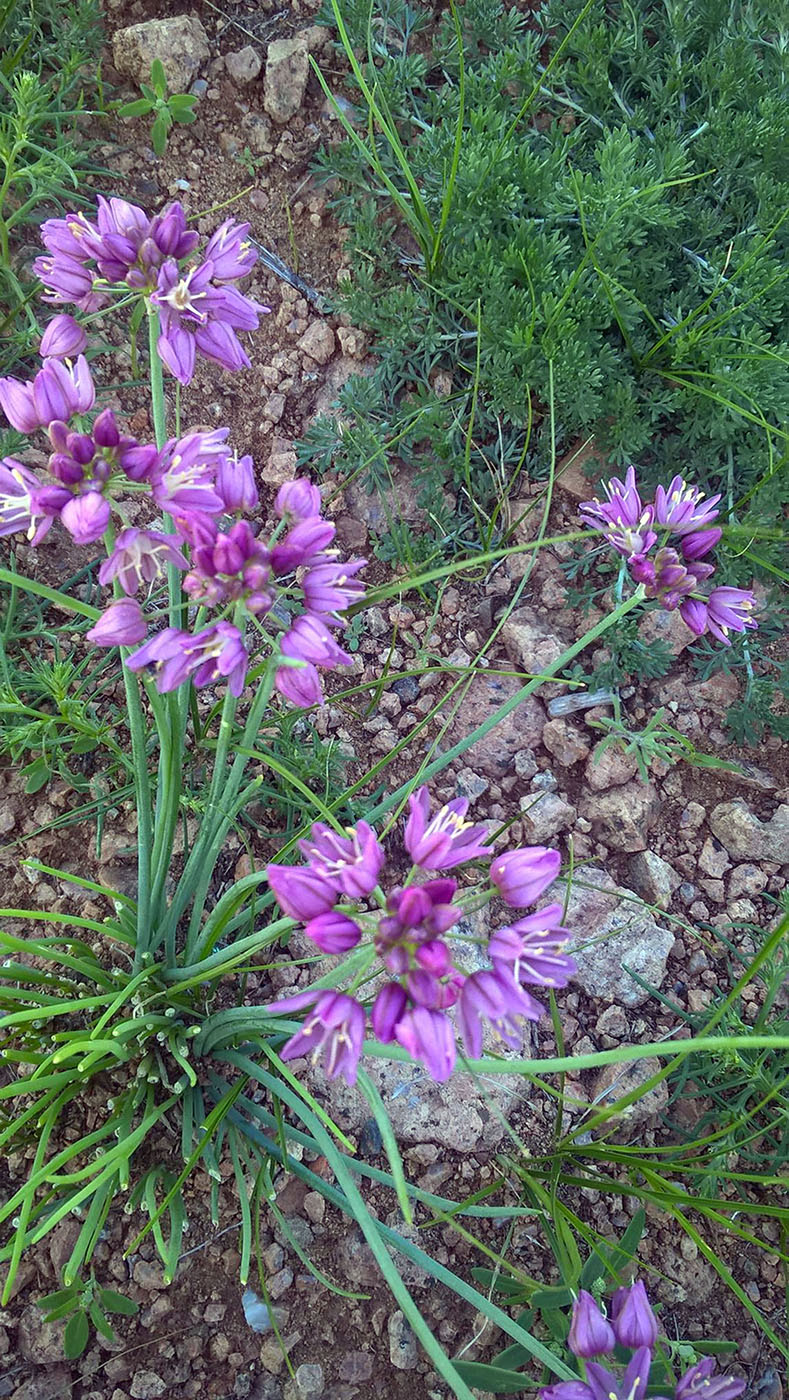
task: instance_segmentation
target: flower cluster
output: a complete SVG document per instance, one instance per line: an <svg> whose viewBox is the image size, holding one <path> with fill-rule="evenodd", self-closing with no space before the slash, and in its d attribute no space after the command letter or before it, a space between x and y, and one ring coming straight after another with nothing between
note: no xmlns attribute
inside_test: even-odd
<svg viewBox="0 0 789 1400"><path fill-rule="evenodd" d="M365 934L386 978L368 1010L372 1031L380 1042L401 1045L438 1083L450 1078L456 1059L455 1027L447 1012L454 1008L466 1053L476 1059L482 1050L483 1025L486 1021L510 1048L522 1045L522 1022L539 1020L544 1008L523 986L565 987L576 966L564 951L571 934L561 926L561 905L550 905L493 933L486 949L491 966L468 974L454 964L448 933L463 916L456 880L441 873L490 854L485 828L465 821L468 801L456 798L431 817L429 791L424 787L411 796L403 843L414 866L405 884L384 893L379 885L386 855L373 829L364 820L341 835L318 822L300 846L306 865L268 865L267 878L284 913L303 924L305 934L324 954L344 954L360 944ZM312 989L272 1004L268 1009L283 1013L312 1008L301 1028L281 1050L284 1059L323 1051L325 1070L354 1084L368 1013L351 993ZM535 846L493 858L485 900L498 894L510 907L526 908L555 880L561 862L558 851Z"/></svg>
<svg viewBox="0 0 789 1400"><path fill-rule="evenodd" d="M319 704L323 697L319 670L351 664L352 658L336 643L334 631L345 626L342 613L365 594L357 575L366 560L340 561L331 546L336 527L321 517L321 494L307 480L283 484L274 503L279 524L267 544L259 539L250 521L239 517L259 504L251 457L234 457L227 445L228 429L189 434L158 449L123 434L111 409L100 413L89 428L74 419L94 406L95 390L87 363L81 355L74 366L48 357L30 385L0 381L0 400L12 424L27 432L45 424L51 449L46 478L11 457L0 462L0 536L23 531L37 544L57 519L80 546L106 538L108 553L98 577L121 593L87 635L97 645L143 646L125 661L132 670L150 670L160 691L169 691L191 678L197 687L226 679L233 695L241 694L249 663L247 623L280 654L274 682L281 695L298 707ZM169 566L183 572L183 590L194 604L219 615L196 633L169 626L148 636L149 621L136 594L145 594ZM169 529L130 527L126 521L125 504L132 495L147 497L163 514ZM61 317L61 324L49 338L49 347L70 334Z"/></svg>
<svg viewBox="0 0 789 1400"><path fill-rule="evenodd" d="M159 311L161 326L158 348L162 360L181 383L188 384L194 373L196 353L230 371L251 364L236 332L257 329L260 314L269 310L240 292L235 283L251 271L258 256L246 237L250 227L228 219L210 238L199 261L184 265L201 240L197 231L188 229L183 208L177 201L152 218L139 207L121 199L98 197L95 222L80 212L45 221L40 232L48 253L35 261L34 270L46 288L46 299L55 304L70 304L90 313L110 303L113 289L136 292L148 299ZM73 350L41 350L45 354L73 354Z"/></svg>
<svg viewBox="0 0 789 1400"><path fill-rule="evenodd" d="M605 485L606 501L593 500L579 506L586 524L603 533L611 546L626 560L631 579L644 586L647 598L656 600L668 611L678 610L687 625L698 637L707 632L729 646L729 631L741 632L758 626L752 616L755 602L752 592L720 585L706 591L706 585L714 572L714 565L705 560L721 539L722 529L712 525L718 514L719 494L706 499L701 491L676 475L667 489L658 485L653 504L642 503L633 466L628 469L624 483L615 477Z"/></svg>
<svg viewBox="0 0 789 1400"><path fill-rule="evenodd" d="M586 1381L566 1381L540 1390L540 1400L645 1400L659 1329L657 1319L649 1303L643 1282L638 1281L629 1288L619 1288L613 1297L610 1320L604 1315L591 1295L582 1289L574 1305L568 1345L573 1355L585 1362ZM717 1366L713 1358L707 1358L693 1365L678 1381L673 1392L673 1400L737 1400L746 1387L745 1380L714 1374ZM633 1354L620 1380L605 1367L591 1358L612 1354L617 1346L630 1349Z"/></svg>

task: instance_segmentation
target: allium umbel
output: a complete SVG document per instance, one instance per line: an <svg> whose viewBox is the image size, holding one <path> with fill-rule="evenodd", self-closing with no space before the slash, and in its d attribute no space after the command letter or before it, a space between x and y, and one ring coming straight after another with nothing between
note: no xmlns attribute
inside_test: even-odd
<svg viewBox="0 0 789 1400"><path fill-rule="evenodd" d="M584 1379L563 1382L540 1389L540 1400L644 1400L649 1385L653 1354L659 1335L658 1320L649 1303L643 1283L639 1280L630 1287L618 1289L613 1299L610 1319L606 1318L591 1295L581 1290L574 1304L567 1342L571 1353L585 1363ZM673 1400L738 1400L747 1386L743 1379L714 1374L717 1365L714 1359L708 1358L697 1363L684 1373L673 1389ZM623 1348L632 1352L621 1379L597 1361L589 1359L600 1355L613 1356L616 1348Z"/></svg>
<svg viewBox="0 0 789 1400"><path fill-rule="evenodd" d="M710 555L722 537L721 528L711 525L718 515L719 494L706 499L701 491L677 475L667 488L658 485L653 504L643 504L637 485L634 467L629 467L624 484L615 477L604 488L606 501L591 500L580 505L580 515L591 528L601 533L624 560L632 581L643 586L646 599L656 601L667 611L678 610L687 626L698 636L709 633L725 645L730 645L729 631L742 632L758 626L751 615L756 603L750 591L719 586L707 591L706 584L716 570L714 564L700 562Z"/></svg>
<svg viewBox="0 0 789 1400"><path fill-rule="evenodd" d="M431 818L429 793L425 787L412 796L403 839L414 866L405 886L381 890L386 854L373 829L364 821L342 833L320 823L298 844L308 864L301 866L268 865L266 875L283 912L304 924L304 934L324 953L343 953L366 943L370 962L377 961L386 978L368 1009L373 1033L385 1044L399 1043L439 1083L451 1076L457 1055L455 1019L468 1056L479 1057L486 1027L510 1048L517 1049L523 1040L523 1022L540 1019L544 1010L522 984L564 986L576 967L562 951L571 935L559 925L560 906L552 905L517 926L493 935L487 951L494 965L469 974L455 962L451 930L464 914L456 879L444 876L423 880L422 875L468 863L489 852L485 828L464 823L465 804L453 799ZM513 853L522 882L528 869L531 888L540 892L558 873L559 853L540 849ZM296 1054L301 1041L292 1040L281 1050L284 1059ZM351 1065L348 1056L334 1062L334 1073L344 1073ZM277 1014L286 1008L277 1001L268 1008ZM367 1013L357 1001L363 1019Z"/></svg>

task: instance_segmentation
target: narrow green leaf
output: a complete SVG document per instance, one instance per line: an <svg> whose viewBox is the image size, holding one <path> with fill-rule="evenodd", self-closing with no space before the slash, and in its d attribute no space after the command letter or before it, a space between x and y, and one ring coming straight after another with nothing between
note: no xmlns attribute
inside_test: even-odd
<svg viewBox="0 0 789 1400"><path fill-rule="evenodd" d="M457 1360L454 1364L458 1372L468 1384L478 1389L495 1394L519 1394L532 1387L528 1377L521 1373L503 1369L493 1364L466 1362Z"/></svg>
<svg viewBox="0 0 789 1400"><path fill-rule="evenodd" d="M81 1290L77 1287L72 1286L55 1292L36 1301L36 1305L42 1309L47 1310L58 1307L70 1300L74 1300L79 1294Z"/></svg>
<svg viewBox="0 0 789 1400"><path fill-rule="evenodd" d="M141 98L124 104L118 109L118 113L121 117L128 118L133 118L145 115L152 110L151 101L146 98Z"/></svg>
<svg viewBox="0 0 789 1400"><path fill-rule="evenodd" d="M87 1345L89 1337L89 1325L86 1313L81 1310L74 1314L65 1328L64 1339L64 1354L68 1360L75 1360L83 1353Z"/></svg>
<svg viewBox="0 0 789 1400"><path fill-rule="evenodd" d="M133 1300L113 1290L101 1288L98 1292L98 1299L105 1312L131 1317L137 1315L140 1306Z"/></svg>
<svg viewBox="0 0 789 1400"><path fill-rule="evenodd" d="M94 1299L89 1304L88 1310L92 1322L97 1331L109 1341L115 1341L115 1333L105 1317Z"/></svg>
<svg viewBox="0 0 789 1400"><path fill-rule="evenodd" d="M167 96L167 80L164 67L160 59L156 58L152 62L150 75L152 84L158 96L163 99Z"/></svg>
<svg viewBox="0 0 789 1400"><path fill-rule="evenodd" d="M161 158L165 152L167 141L168 124L164 116L163 112L160 111L152 127L151 134L152 145L156 155Z"/></svg>

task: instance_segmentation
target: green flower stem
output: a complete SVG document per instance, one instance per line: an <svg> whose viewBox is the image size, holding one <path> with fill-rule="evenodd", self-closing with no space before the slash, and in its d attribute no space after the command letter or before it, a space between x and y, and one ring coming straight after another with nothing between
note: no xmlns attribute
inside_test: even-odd
<svg viewBox="0 0 789 1400"><path fill-rule="evenodd" d="M223 778L232 733L220 729L209 799L201 832L187 860L172 902L158 936L173 947L177 923L192 901L194 905L185 954L190 959L198 938L205 899L217 856L238 810L237 798L247 762L246 754L238 753L229 773ZM249 747L259 728L273 688L274 670L272 665L265 673L250 708L240 748ZM254 789L254 784L244 792L245 799ZM223 707L223 719L231 712Z"/></svg>
<svg viewBox="0 0 789 1400"><path fill-rule="evenodd" d="M153 927L157 924L163 911L164 888L172 857L172 847L179 814L179 805L182 787L182 772L183 754L181 746L174 737L181 734L179 711L179 697L176 693L164 697L166 703L162 706L158 693L151 687L149 691L160 741L160 756L156 800L155 830L152 869L151 913Z"/></svg>
<svg viewBox="0 0 789 1400"><path fill-rule="evenodd" d="M149 298L146 303L148 321L149 343L149 367L152 407L155 439L157 448L161 449L167 438L166 409L162 363L158 350L158 340L160 333L159 314Z"/></svg>
<svg viewBox="0 0 789 1400"><path fill-rule="evenodd" d="M131 742L135 795L138 818L137 926L134 968L135 973L139 971L150 927L151 891L151 859L153 830L150 780L148 766L146 730L140 696L140 687L136 676L124 663L133 648L121 648L122 672L126 699L128 722Z"/></svg>

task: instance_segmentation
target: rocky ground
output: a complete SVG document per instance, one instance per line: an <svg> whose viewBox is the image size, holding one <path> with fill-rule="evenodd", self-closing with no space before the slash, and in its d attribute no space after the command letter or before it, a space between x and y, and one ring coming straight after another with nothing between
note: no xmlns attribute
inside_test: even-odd
<svg viewBox="0 0 789 1400"><path fill-rule="evenodd" d="M669 678L636 688L625 704L633 729L663 705L673 726L738 771L653 764L647 782L620 749L602 751L593 721L611 709L556 713L563 686L546 685L439 777L435 796L467 795L476 819L510 825L510 844L556 844L577 863L566 920L577 937L578 979L559 999L567 1048L578 1054L674 1034L730 987L735 952L752 953L774 918L789 859L789 798L785 752L770 739L756 755L731 749L721 723L739 685L730 675L700 681L686 658L691 635L677 617L644 621L644 637L662 636L677 658ZM328 411L341 383L368 364L364 332L320 308L347 270L345 237L308 172L311 156L339 128L308 65L313 55L332 84L341 83L341 66L310 0L202 6L198 14L162 18L161 5L109 0L106 81L130 98L159 55L175 89L199 94L197 123L174 131L162 162L150 150L144 121L107 131L103 159L119 174L118 190L150 208L178 196L205 232L228 214L250 220L255 237L304 279L301 291L259 265L249 290L273 308L252 348L253 369L232 377L204 367L184 397L184 423L229 424L234 445L254 455L263 488L271 493L294 472L294 443L317 412ZM140 1303L139 1317L120 1324L118 1344L97 1342L75 1366L63 1362L59 1329L43 1324L34 1300L55 1288L76 1227L66 1220L20 1270L15 1296L0 1318L0 1395L16 1400L183 1400L192 1397L280 1400L444 1397L359 1236L318 1194L284 1176L275 1183L288 1234L270 1218L262 1243L266 1281L290 1365L271 1330L254 1332L243 1307L232 1190L226 1191L218 1227L208 1219L208 1180L198 1175L189 1186L192 1231L175 1283L166 1289L149 1240L128 1261L122 1257L140 1222L113 1214L95 1260L99 1278ZM352 780L404 742L382 779L395 788L432 749L457 742L600 617L573 615L561 567L570 546L545 549L519 595L527 555L502 564L484 581L449 584L431 609L412 597L366 611L349 683L367 687L368 708L335 697L311 720L320 739L336 743ZM461 1074L439 1090L418 1070L376 1061L371 1070L387 1102L411 1178L430 1191L459 1200L496 1180L496 1202L518 1204L516 1159L549 1150L555 1106L526 1081L472 1083ZM19 870L20 851L66 870L121 878L134 824L122 810L94 862L90 826L56 828L73 796L57 782L30 803L13 773L4 773L0 815L3 903L74 909L74 886ZM661 1214L650 1212L641 1250L669 1335L738 1337L737 1364L762 1400L781 1400L775 1357L697 1246ZM449 1353L484 1360L498 1345L470 1310L407 1264L405 1277ZM746 1294L783 1336L778 1257L704 1226L701 1233ZM629 1109L619 1127L620 1140L658 1146L675 1140L684 1111L662 1083ZM368 1161L384 1166L377 1129L357 1096L297 1064ZM341 545L370 554L386 521L381 502L352 487L332 500ZM569 1123L578 1123L585 1104L613 1103L658 1067L648 1060L626 1075L583 1073L567 1082ZM623 1167L621 1196L568 1188L567 1200L596 1230L621 1233L635 1209ZM484 1260L452 1226L419 1231L419 1243L460 1275ZM532 1276L554 1276L538 1221L517 1225L508 1242L508 1258ZM576 508L589 486L574 463L564 472L551 509L549 535L577 528ZM361 1296L347 1300L316 1283L292 1248L293 1238L333 1282ZM117 333L105 379L128 378L128 351ZM532 1031L531 1053L554 1054L555 1042L548 1017ZM392 1198L372 1189L370 1207L400 1229ZM145 408L132 395L122 401L138 433L149 431ZM759 1016L762 988L756 984L743 994L745 1024ZM0 1167L3 1192L24 1168L22 1153ZM397 485L397 509L419 520L406 480ZM46 545L35 564L43 576L63 566ZM537 484L511 505L516 520L545 488ZM495 1250L503 1245L502 1231L486 1225L479 1234ZM467 930L470 938L485 933L488 910ZM293 969L281 969L277 986L298 985ZM229 869L247 857L240 846L228 853ZM252 856L263 861L272 851L262 840Z"/></svg>

